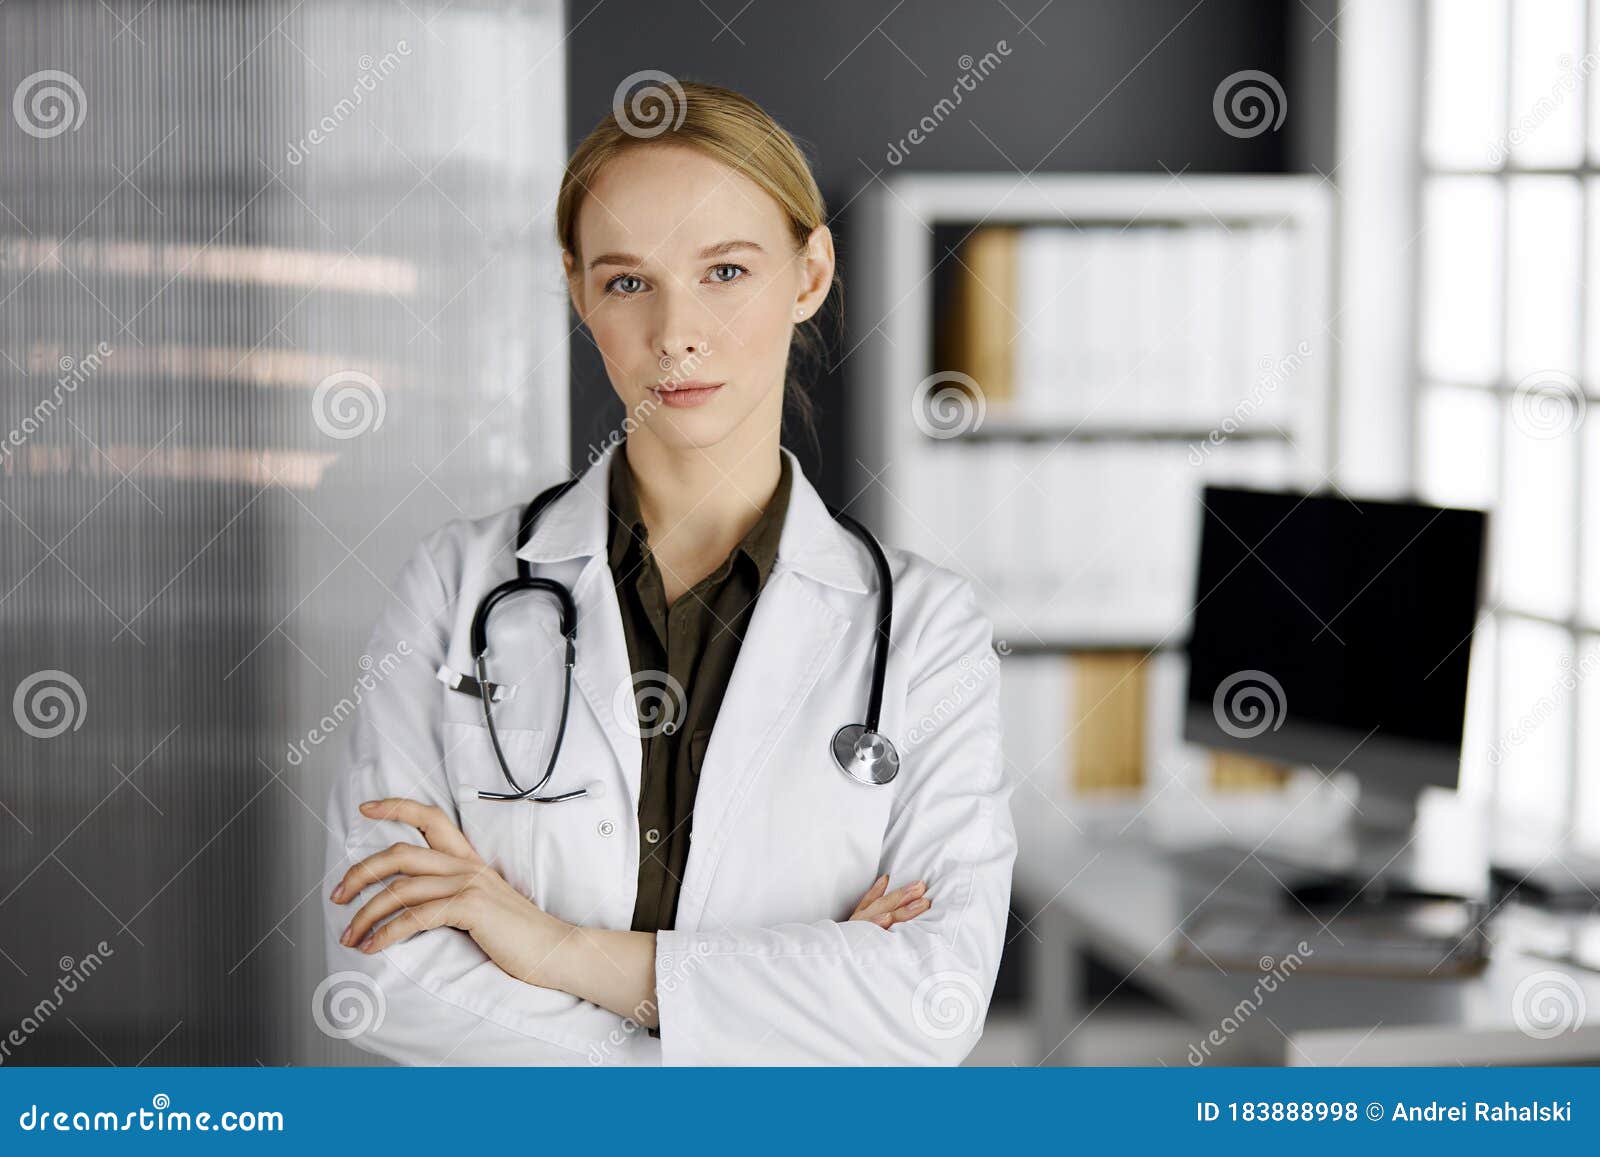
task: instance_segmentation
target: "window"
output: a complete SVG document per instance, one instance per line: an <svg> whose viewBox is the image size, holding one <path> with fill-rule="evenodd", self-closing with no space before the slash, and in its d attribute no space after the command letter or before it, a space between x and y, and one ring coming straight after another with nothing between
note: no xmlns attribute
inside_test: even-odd
<svg viewBox="0 0 1600 1157"><path fill-rule="evenodd" d="M1586 850L1600 849L1600 74L1600 0L1430 0L1426 32L1420 246L1416 476L1427 500L1491 509L1489 580L1476 648L1463 786L1492 792L1499 816L1523 834L1571 839Z"/></svg>

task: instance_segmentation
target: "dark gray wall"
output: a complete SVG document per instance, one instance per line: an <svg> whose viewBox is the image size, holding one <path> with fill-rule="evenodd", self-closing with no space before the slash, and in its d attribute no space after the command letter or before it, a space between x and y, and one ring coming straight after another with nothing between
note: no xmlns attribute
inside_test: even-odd
<svg viewBox="0 0 1600 1157"><path fill-rule="evenodd" d="M572 0L569 12L569 135L573 145L610 109L614 89L626 77L645 68L734 87L756 99L811 152L820 187L836 219L831 222L848 295L852 250L850 200L889 167L885 154L965 72L959 57L981 57L1003 39L1011 55L899 169L922 171L1328 172L1331 168L1335 34L1322 26L1334 16L1329 0L1169 0L1056 0L1050 5L948 0L815 0L809 3L731 0ZM1212 114L1212 95L1223 77L1249 68L1276 76L1286 92L1288 113L1281 130L1242 140L1221 132ZM839 457L846 443L842 400L852 367L835 359L812 391L818 410L821 455L798 429L785 435L827 500L841 503ZM586 333L573 340L573 461L583 461L584 448L621 423L622 413Z"/></svg>

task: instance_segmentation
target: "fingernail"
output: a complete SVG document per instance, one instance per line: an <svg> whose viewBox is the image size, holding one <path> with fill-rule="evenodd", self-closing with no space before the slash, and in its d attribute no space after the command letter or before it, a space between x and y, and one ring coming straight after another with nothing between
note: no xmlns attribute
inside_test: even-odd
<svg viewBox="0 0 1600 1157"><path fill-rule="evenodd" d="M344 887L342 883L338 884L331 894L331 899L335 902L342 902L344 898Z"/></svg>
<svg viewBox="0 0 1600 1157"><path fill-rule="evenodd" d="M340 935L340 943L344 945L348 945L351 938L351 929L348 925Z"/></svg>
<svg viewBox="0 0 1600 1157"><path fill-rule="evenodd" d="M361 951L369 953L373 950L375 937L374 934L369 934L362 942L360 946Z"/></svg>
<svg viewBox="0 0 1600 1157"><path fill-rule="evenodd" d="M376 806L376 801L366 801L359 805L360 810L364 811L364 812Z"/></svg>
<svg viewBox="0 0 1600 1157"><path fill-rule="evenodd" d="M924 881L918 881L909 886L908 890L908 894L913 896L920 895L926 886Z"/></svg>

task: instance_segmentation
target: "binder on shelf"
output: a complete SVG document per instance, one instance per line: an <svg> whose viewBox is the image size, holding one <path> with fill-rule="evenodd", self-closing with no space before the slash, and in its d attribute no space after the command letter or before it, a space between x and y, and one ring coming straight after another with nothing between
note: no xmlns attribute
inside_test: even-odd
<svg viewBox="0 0 1600 1157"><path fill-rule="evenodd" d="M1008 410L1015 396L1014 335L1018 309L1017 294L1018 228L1003 226L981 226L965 239L959 250L950 296L950 314L936 326L939 370L953 370L967 375L977 382L986 408Z"/></svg>
<svg viewBox="0 0 1600 1157"><path fill-rule="evenodd" d="M1144 784L1145 652L1113 652L1077 655L1073 660L1074 703L1068 718L1073 721L1074 785L1077 792L1137 792Z"/></svg>

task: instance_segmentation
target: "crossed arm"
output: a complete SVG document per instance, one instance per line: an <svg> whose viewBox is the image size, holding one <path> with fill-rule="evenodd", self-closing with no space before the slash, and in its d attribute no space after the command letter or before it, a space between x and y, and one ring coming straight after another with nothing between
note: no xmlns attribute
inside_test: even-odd
<svg viewBox="0 0 1600 1157"><path fill-rule="evenodd" d="M354 914L339 943L371 955L431 928L452 927L466 933L501 970L524 983L565 992L651 1028L659 1027L655 976L656 934L576 926L541 910L486 863L442 808L408 799L388 798L361 803L360 812L369 819L398 821L417 828L428 846L399 842L352 865L330 895L334 903L347 903L375 882L384 886ZM882 875L867 890L848 919L870 922L886 929L915 918L932 905L920 880L888 892L888 875Z"/></svg>
<svg viewBox="0 0 1600 1157"><path fill-rule="evenodd" d="M490 868L458 827L439 722L440 690L433 673L446 656L460 573L480 564L462 554L474 539L448 527L423 542L395 581L397 594L381 611L367 650L403 656L367 692L351 724L348 760L329 791L325 870L342 888L323 898L329 975L318 999L352 998L327 1010L330 1021L355 1003L374 1011L358 1025L336 1024L337 1035L373 1052L407 1064L614 1064L639 1054L638 1026L659 1027L661 1064L954 1064L967 1056L985 1013L1003 942L1015 845L1001 745L997 654L971 585L937 573L926 597L936 609L908 642L912 671L903 712L909 732L877 866L880 876L849 918L634 933L572 926L540 908ZM924 894L891 883L927 882Z"/></svg>

